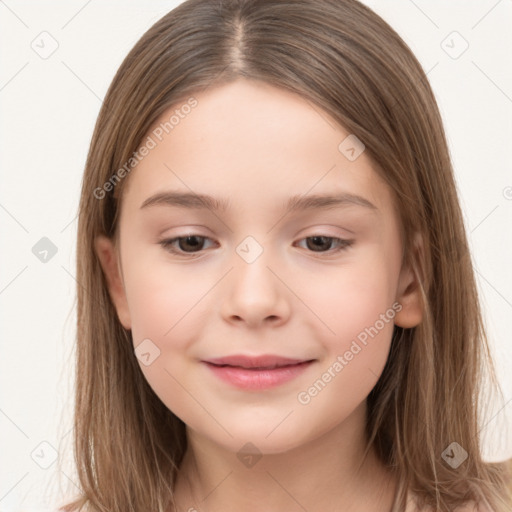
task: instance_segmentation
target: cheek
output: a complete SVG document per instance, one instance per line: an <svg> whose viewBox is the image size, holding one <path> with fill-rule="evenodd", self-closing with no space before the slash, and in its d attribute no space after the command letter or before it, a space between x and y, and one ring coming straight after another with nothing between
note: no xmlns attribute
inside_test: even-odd
<svg viewBox="0 0 512 512"><path fill-rule="evenodd" d="M161 264L134 267L128 275L127 284L127 297L132 323L132 334L135 345L145 338L154 338L160 344L168 344L168 340L179 340L178 334L185 328L190 328L190 319L194 317L201 308L201 299L211 287L205 277L197 273L191 274L188 270L180 271Z"/></svg>
<svg viewBox="0 0 512 512"><path fill-rule="evenodd" d="M310 299L320 313L321 319L329 327L319 328L317 342L321 344L325 352L317 371L296 393L295 398L300 410L311 417L316 416L325 418L321 429L327 429L333 427L353 412L366 398L377 382L387 361L393 332L397 305L393 306L393 296L390 292L390 280L384 265L375 261L373 266L353 266L350 272L339 272L337 280L324 281L322 288L316 286L311 290Z"/></svg>
<svg viewBox="0 0 512 512"><path fill-rule="evenodd" d="M217 279L211 278L203 272L193 270L192 266L181 268L153 262L149 265L135 265L127 271L126 290L132 324L132 336L135 353L151 353L150 359L138 356L140 366L150 386L166 405L180 416L180 411L187 411L191 407L189 393L195 393L195 388L200 382L188 382L187 377L193 362L186 357L194 343L199 340L212 305L210 292Z"/></svg>
<svg viewBox="0 0 512 512"><path fill-rule="evenodd" d="M331 339L330 344L344 344L348 338L354 338L367 327L374 325L391 307L393 303L393 281L394 277L386 266L386 261L382 258L358 258L358 262L351 262L338 268L334 267L314 277L306 276L299 289L305 305L315 312L319 321L318 332L326 340Z"/></svg>
<svg viewBox="0 0 512 512"><path fill-rule="evenodd" d="M312 310L318 312L321 322L316 330L319 336L318 341L323 346L325 356L319 369L320 387L324 382L329 382L330 391L324 394L324 400L335 399L354 400L353 405L365 398L377 381L387 360L393 331L397 305L393 309L394 297L392 292L393 275L391 275L384 258L371 257L365 262L363 258L349 267L339 269L327 278L315 281L310 287L308 297L309 304ZM322 379L321 374L326 371L331 372Z"/></svg>
<svg viewBox="0 0 512 512"><path fill-rule="evenodd" d="M199 316L204 312L204 304L201 299L211 287L204 275L196 277L192 280L187 272L171 272L162 266L154 265L145 271L134 273L127 291L128 300L132 322L132 335L135 352L140 354L149 353L149 358L137 356L140 367L149 385L164 404L192 428L198 428L205 419L199 416L200 410L192 414L196 407L190 396L200 396L199 382L191 381L188 377L193 367L185 356L192 342L197 339L200 328Z"/></svg>

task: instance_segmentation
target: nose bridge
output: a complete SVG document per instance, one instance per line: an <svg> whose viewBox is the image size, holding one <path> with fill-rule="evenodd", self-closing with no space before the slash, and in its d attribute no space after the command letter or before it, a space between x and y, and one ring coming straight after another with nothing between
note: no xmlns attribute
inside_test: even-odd
<svg viewBox="0 0 512 512"><path fill-rule="evenodd" d="M283 294L285 289L269 267L273 267L268 260L272 252L271 248L263 246L270 237L265 238L266 242L261 243L254 235L247 235L235 248L236 256L233 263L234 267L228 285L228 292L223 298L222 310L225 319L234 318L241 319L250 324L257 324L266 318L270 317L274 319L279 318L283 319L287 314L288 309L286 299Z"/></svg>
<svg viewBox="0 0 512 512"><path fill-rule="evenodd" d="M248 235L236 246L235 251L237 256L235 259L235 275L236 283L253 291L254 295L262 293L268 294L271 289L274 288L273 284L274 277L268 267L271 250L268 241L268 237L262 240L262 235L258 236L259 240L253 235Z"/></svg>
<svg viewBox="0 0 512 512"><path fill-rule="evenodd" d="M252 235L248 235L238 244L235 250L238 255L247 265L251 265L260 259L262 255L266 252L264 246ZM259 236L259 237L261 241L261 236ZM267 247L267 253L268 251L268 245Z"/></svg>

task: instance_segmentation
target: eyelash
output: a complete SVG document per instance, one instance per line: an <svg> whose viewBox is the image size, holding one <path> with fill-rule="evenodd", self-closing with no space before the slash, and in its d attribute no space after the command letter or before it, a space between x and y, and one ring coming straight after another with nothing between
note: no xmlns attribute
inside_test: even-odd
<svg viewBox="0 0 512 512"><path fill-rule="evenodd" d="M199 235L192 234L185 236L162 240L159 244L167 251L172 254L193 258L198 257L201 251L201 250L195 253L189 253L177 250L173 245L175 242L189 238L198 238L206 240L210 240L210 238ZM336 254L347 249L353 245L354 240L348 240L330 236L320 235L313 235L302 239L299 241L316 238L323 238L335 241L339 243L338 249L320 252L310 251L315 254L327 254L329 255Z"/></svg>

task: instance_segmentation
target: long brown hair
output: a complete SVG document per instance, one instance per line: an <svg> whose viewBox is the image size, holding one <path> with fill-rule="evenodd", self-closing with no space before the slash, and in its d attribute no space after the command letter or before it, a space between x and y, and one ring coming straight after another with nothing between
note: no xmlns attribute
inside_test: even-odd
<svg viewBox="0 0 512 512"><path fill-rule="evenodd" d="M422 324L408 330L395 326L389 358L377 385L368 396L367 439L385 465L396 471L400 483L394 510L405 510L406 492L415 493L419 507L428 506L444 512L470 501L482 502L497 512L511 511L510 472L504 464L483 462L477 420L487 371L493 390L500 391L486 338L468 244L440 113L425 73L407 45L385 21L357 0L187 0L162 18L145 33L123 61L105 97L91 142L82 183L77 244L77 339L74 450L81 492L64 510L163 512L173 503L173 484L186 447L185 425L157 397L144 378L134 355L130 331L125 330L118 320L93 243L100 233L116 239L122 191L130 177L126 165L162 113L204 89L242 78L262 81L301 95L363 141L368 154L394 194L404 233L404 262L413 265L423 294L425 309ZM455 441L469 455L456 469L442 455ZM423 249L419 251L412 236L419 231L423 238Z"/></svg>

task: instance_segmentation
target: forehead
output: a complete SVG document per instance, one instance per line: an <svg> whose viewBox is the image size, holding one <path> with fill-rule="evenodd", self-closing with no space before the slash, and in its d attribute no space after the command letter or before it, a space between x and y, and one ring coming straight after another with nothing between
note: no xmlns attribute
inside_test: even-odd
<svg viewBox="0 0 512 512"><path fill-rule="evenodd" d="M337 124L324 112L307 100L294 93L260 82L238 80L229 84L211 88L194 96L194 102L185 100L172 106L154 123L148 134L152 147L132 171L123 201L139 209L149 196L169 189L215 196L230 197L231 206L260 207L270 206L273 200L281 203L290 197L329 192L342 192L362 196L380 208L390 208L391 196L387 187L375 171L374 164L364 152L357 139Z"/></svg>

